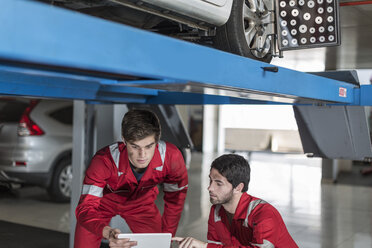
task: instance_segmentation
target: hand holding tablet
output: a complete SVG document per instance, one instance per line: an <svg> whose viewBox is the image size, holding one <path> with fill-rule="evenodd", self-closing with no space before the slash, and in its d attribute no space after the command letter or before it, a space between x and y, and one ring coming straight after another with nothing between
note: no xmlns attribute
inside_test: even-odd
<svg viewBox="0 0 372 248"><path fill-rule="evenodd" d="M171 244L171 233L122 233L118 235L118 239L129 238L131 242L132 241L136 241L138 245L134 247L138 248L155 248L153 247L160 248L169 248Z"/></svg>

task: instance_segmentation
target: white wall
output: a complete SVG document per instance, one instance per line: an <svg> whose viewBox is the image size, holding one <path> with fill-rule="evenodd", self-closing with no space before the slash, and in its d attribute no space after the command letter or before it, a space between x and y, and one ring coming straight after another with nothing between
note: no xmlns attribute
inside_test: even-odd
<svg viewBox="0 0 372 248"><path fill-rule="evenodd" d="M298 130L296 121L294 117L292 106L288 105L221 105L219 111L218 136L218 152L223 152L225 148L225 128L238 128L261 129L284 130Z"/></svg>

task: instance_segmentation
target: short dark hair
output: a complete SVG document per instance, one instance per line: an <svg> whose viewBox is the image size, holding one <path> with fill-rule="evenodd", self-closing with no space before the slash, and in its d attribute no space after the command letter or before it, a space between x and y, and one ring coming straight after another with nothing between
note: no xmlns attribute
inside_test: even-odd
<svg viewBox="0 0 372 248"><path fill-rule="evenodd" d="M148 110L142 109L132 109L127 112L124 116L122 120L121 131L123 137L125 141L131 142L140 140L145 138L151 135L155 135L155 141L158 142L160 138L161 128L159 120L155 113Z"/></svg>
<svg viewBox="0 0 372 248"><path fill-rule="evenodd" d="M247 160L243 157L239 155L235 154L226 154L217 158L213 161L211 165L211 169L213 168L217 170L220 174L226 178L228 182L232 184L233 188L237 187L241 183L245 184L241 192L247 192L250 179L250 166Z"/></svg>

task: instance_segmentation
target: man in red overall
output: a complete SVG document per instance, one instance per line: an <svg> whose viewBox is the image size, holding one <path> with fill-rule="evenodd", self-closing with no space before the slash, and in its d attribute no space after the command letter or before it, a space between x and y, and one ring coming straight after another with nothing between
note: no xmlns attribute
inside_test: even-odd
<svg viewBox="0 0 372 248"><path fill-rule="evenodd" d="M176 237L171 239L180 243L179 248L220 248L224 247L235 248L251 247L270 248L298 248L298 247L288 232L286 227L279 213L273 206L262 200L247 194L248 186L250 179L250 167L247 161L243 157L233 154L223 155L213 161L210 172L210 184L208 188L210 196L210 200L213 205L210 212L208 224L208 243L203 242L190 237L184 238Z"/></svg>
<svg viewBox="0 0 372 248"><path fill-rule="evenodd" d="M168 232L175 235L183 208L188 186L187 170L181 153L174 145L160 141L160 124L156 114L146 110L131 110L125 114L122 123L122 132L123 142L115 143L102 149L96 153L87 169L83 184L82 192L79 203L76 209L76 215L77 221L75 233L75 248L91 248L100 247L102 238L109 240L110 247L129 247L134 246L136 242L116 238L121 230L110 228L109 223L112 217L119 215L124 218L133 233L153 233ZM157 186L163 182L164 200L164 211L162 217L154 202L159 192Z"/></svg>

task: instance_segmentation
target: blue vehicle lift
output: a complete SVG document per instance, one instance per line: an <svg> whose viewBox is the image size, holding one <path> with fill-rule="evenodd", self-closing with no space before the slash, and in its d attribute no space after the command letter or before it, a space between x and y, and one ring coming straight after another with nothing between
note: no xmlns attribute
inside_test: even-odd
<svg viewBox="0 0 372 248"><path fill-rule="evenodd" d="M80 100L103 103L195 104L273 104L354 105L361 106L372 105L372 90L371 85L360 86L284 68L275 67L268 64L149 32L33 1L21 0L2 0L0 11L0 95L43 97ZM79 164L74 174L73 189L80 187L84 160L81 154L73 157L73 164ZM74 128L74 143L79 151L83 150L84 137L80 135L81 131ZM82 104L75 104L74 120L84 122L76 112L84 112ZM71 216L74 216L74 208L80 193L73 190Z"/></svg>
<svg viewBox="0 0 372 248"><path fill-rule="evenodd" d="M351 84L274 66L264 63L156 34L37 2L21 0L4 0L0 9L0 88L1 94L65 98L109 102L137 102L159 104L163 103L186 104L267 103L286 103L367 105L372 103L368 96L371 90L369 86L358 87Z"/></svg>

